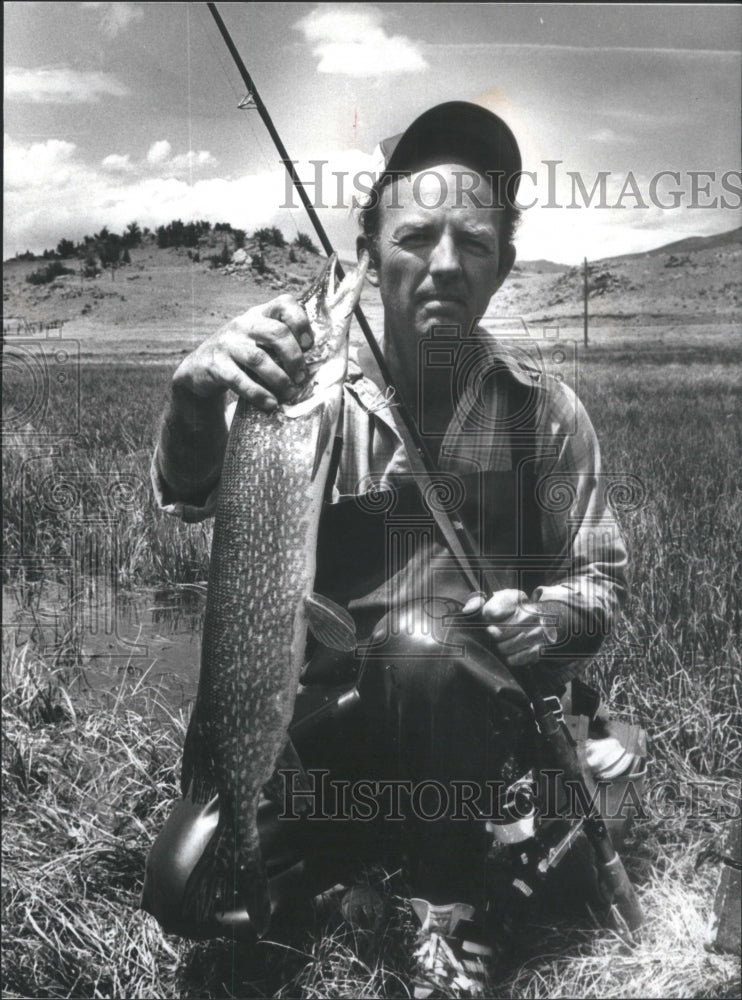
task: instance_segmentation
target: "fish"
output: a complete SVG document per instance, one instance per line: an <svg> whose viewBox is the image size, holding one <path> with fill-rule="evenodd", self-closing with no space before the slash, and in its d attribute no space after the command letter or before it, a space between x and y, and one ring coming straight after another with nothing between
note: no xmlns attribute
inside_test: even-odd
<svg viewBox="0 0 742 1000"><path fill-rule="evenodd" d="M257 824L258 806L262 791L277 797L277 773L285 766L306 778L288 734L305 654L308 628L325 645L350 651L356 646L355 625L348 611L313 591L319 521L341 409L347 369L350 322L365 280L368 258L364 253L357 267L338 282L336 254L332 256L300 299L308 316L315 343L304 355L310 377L298 396L269 414L239 399L228 437L215 515L197 697L184 745L180 791L195 802L205 802L218 793L219 821L185 886L184 915L202 924L221 912L244 907L259 938L267 931L272 913Z"/></svg>

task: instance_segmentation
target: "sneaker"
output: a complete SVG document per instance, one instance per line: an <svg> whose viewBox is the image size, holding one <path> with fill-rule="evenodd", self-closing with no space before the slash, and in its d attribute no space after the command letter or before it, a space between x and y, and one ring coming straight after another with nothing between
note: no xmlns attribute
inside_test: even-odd
<svg viewBox="0 0 742 1000"><path fill-rule="evenodd" d="M457 903L436 906L423 899L411 899L411 905L421 925L414 957L416 966L413 982L415 1000L425 1000L435 994L452 995L459 997L484 997L488 977L485 963L493 958L493 950L476 919L475 907L467 904Z"/></svg>

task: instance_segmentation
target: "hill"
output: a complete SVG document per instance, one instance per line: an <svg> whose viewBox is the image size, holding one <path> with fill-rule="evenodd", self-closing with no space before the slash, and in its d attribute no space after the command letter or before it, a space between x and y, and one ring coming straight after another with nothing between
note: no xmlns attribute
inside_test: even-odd
<svg viewBox="0 0 742 1000"><path fill-rule="evenodd" d="M732 247L742 243L742 226L735 229L705 237L688 237L666 244L643 253L623 255L617 259L629 259L666 253L689 252L706 249L714 249L724 247Z"/></svg>
<svg viewBox="0 0 742 1000"><path fill-rule="evenodd" d="M78 260L65 261L74 271L45 284L30 284L26 278L49 261L18 259L5 262L3 286L5 334L22 335L52 326L79 340L83 357L125 356L143 360L184 353L230 318L285 291L298 293L316 272L322 259L308 249L267 244L253 237L236 238L234 232L211 232L199 239L197 247L158 247L153 236L130 251L131 263L87 278ZM679 331L693 325L697 333L741 324L742 296L739 279L742 262L742 229L727 233L678 241L644 253L605 258L590 265L589 309L591 329L610 339L639 336L639 329L651 326ZM486 319L531 329L556 326L580 337L583 307L583 269L539 260L519 262L492 302ZM362 303L373 329L380 333L384 322L378 290L367 285Z"/></svg>
<svg viewBox="0 0 742 1000"><path fill-rule="evenodd" d="M593 323L609 322L648 324L659 320L676 324L739 323L742 316L742 293L739 277L742 266L742 228L708 237L695 237L673 242L646 252L609 257L589 263L589 313ZM583 308L583 270L581 266L550 269L542 262L524 262L518 266L498 294L492 307L501 315L522 316L529 322L560 323L580 320Z"/></svg>

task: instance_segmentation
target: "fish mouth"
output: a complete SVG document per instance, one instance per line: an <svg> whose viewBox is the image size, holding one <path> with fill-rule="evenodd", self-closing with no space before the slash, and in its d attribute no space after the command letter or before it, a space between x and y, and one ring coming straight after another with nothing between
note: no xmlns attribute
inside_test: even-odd
<svg viewBox="0 0 742 1000"><path fill-rule="evenodd" d="M360 255L357 265L339 280L338 271L339 260L337 252L333 252L315 278L299 297L298 301L305 306L313 299L323 304L329 309L336 305L346 294L354 309L360 295L360 290L364 283L369 263L369 254L365 251Z"/></svg>
<svg viewBox="0 0 742 1000"><path fill-rule="evenodd" d="M302 305L306 305L311 299L315 298L320 302L334 297L338 286L337 271L338 255L334 252L327 260L320 271L297 299Z"/></svg>

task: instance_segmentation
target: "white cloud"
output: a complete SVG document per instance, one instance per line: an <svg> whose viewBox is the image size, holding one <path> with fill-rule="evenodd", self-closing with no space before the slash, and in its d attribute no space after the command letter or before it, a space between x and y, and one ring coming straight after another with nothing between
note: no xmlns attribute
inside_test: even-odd
<svg viewBox="0 0 742 1000"><path fill-rule="evenodd" d="M4 185L7 192L18 190L29 190L34 192L33 196L38 198L38 188L43 187L53 191L55 187L68 185L74 179L79 167L74 158L76 147L73 143L54 139L43 142L26 145L14 142L7 134L4 138Z"/></svg>
<svg viewBox="0 0 742 1000"><path fill-rule="evenodd" d="M175 219L205 218L213 222L227 220L246 229L277 223L277 207L285 199L285 181L281 170L229 180L203 177L192 182L175 173L187 174L191 164L204 169L217 163L209 151L175 154L166 139L154 144L167 152L167 160L154 165L146 158L133 162L129 154L111 154L96 165L85 164L75 144L57 140L25 144L5 135L5 189L4 236L6 255L28 248L38 252L57 243L63 237L77 240L106 224L112 231L122 231L132 219L152 228Z"/></svg>
<svg viewBox="0 0 742 1000"><path fill-rule="evenodd" d="M124 155L116 154L110 154L101 161L101 167L105 170L117 173L128 173L135 169L131 161L129 154Z"/></svg>
<svg viewBox="0 0 742 1000"><path fill-rule="evenodd" d="M197 169L217 166L217 159L209 152L205 150L199 150L177 155L170 160L168 166L173 173L184 173L193 169Z"/></svg>
<svg viewBox="0 0 742 1000"><path fill-rule="evenodd" d="M633 139L618 134L610 128L602 128L587 137L590 141L602 144L632 142Z"/></svg>
<svg viewBox="0 0 742 1000"><path fill-rule="evenodd" d="M100 24L101 29L108 38L113 39L122 31L128 28L130 24L143 19L143 12L139 5L126 2L112 2L108 3L98 2L83 2L80 7L88 9L101 11Z"/></svg>
<svg viewBox="0 0 742 1000"><path fill-rule="evenodd" d="M733 228L740 223L740 209L721 206L704 210L693 207L689 177L681 172L681 182L660 184L652 196L652 176L647 174L609 173L602 196L599 186L594 189L597 175L583 176L583 183L590 202L588 206L584 194L564 175L558 172L555 185L550 189L543 170L536 186L528 186L518 193L524 204L536 199L536 203L525 211L516 239L519 258L527 260L543 258L572 264L579 263L585 255L589 260L646 250L689 234L704 235ZM676 189L680 194L678 208L669 208L673 200L669 191ZM717 183L714 193L719 203L723 193Z"/></svg>
<svg viewBox="0 0 742 1000"><path fill-rule="evenodd" d="M8 67L5 76L5 95L7 99L24 100L36 103L63 103L68 104L97 102L103 97L126 97L130 91L111 74L95 71L80 71L64 66L28 68L18 67Z"/></svg>
<svg viewBox="0 0 742 1000"><path fill-rule="evenodd" d="M174 176L183 175L192 171L217 166L217 159L207 150L191 151L173 156L171 144L166 140L158 140L150 146L146 158L147 163L151 166L158 168L159 172Z"/></svg>
<svg viewBox="0 0 742 1000"><path fill-rule="evenodd" d="M170 157L172 152L171 144L166 140L159 140L152 144L147 154L147 162L152 165L157 165L165 163Z"/></svg>
<svg viewBox="0 0 742 1000"><path fill-rule="evenodd" d="M389 35L382 25L386 14L375 6L345 5L321 5L295 24L295 29L302 32L306 41L312 46L312 54L319 59L317 70L322 73L364 77L369 77L422 71L428 67L420 44L403 35Z"/></svg>

